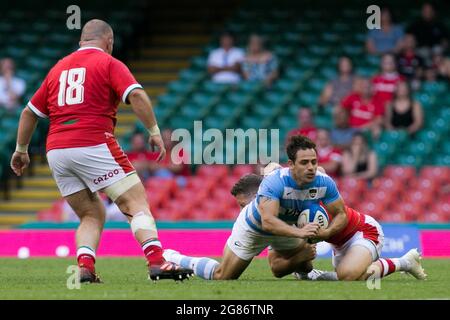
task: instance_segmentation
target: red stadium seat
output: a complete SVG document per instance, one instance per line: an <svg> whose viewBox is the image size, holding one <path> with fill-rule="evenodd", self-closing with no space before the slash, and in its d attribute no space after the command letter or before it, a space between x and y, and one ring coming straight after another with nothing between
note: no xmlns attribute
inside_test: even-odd
<svg viewBox="0 0 450 320"><path fill-rule="evenodd" d="M421 215L420 216L418 220L419 222L434 223L447 223L449 222L448 218L440 213L433 210L427 210Z"/></svg>
<svg viewBox="0 0 450 320"><path fill-rule="evenodd" d="M384 172L384 176L399 180L406 181L408 181L415 176L416 172L416 171L415 167L409 166L398 166L390 165L385 168Z"/></svg>
<svg viewBox="0 0 450 320"><path fill-rule="evenodd" d="M423 207L416 203L410 203L400 202L402 203L397 203L393 208L395 212L399 212L403 214L405 221L416 221L417 219L423 211Z"/></svg>
<svg viewBox="0 0 450 320"><path fill-rule="evenodd" d="M183 188L185 189L179 189L178 193L176 195L176 200L191 202L193 206L198 206L202 202L208 197L209 193L207 190L203 189Z"/></svg>
<svg viewBox="0 0 450 320"><path fill-rule="evenodd" d="M233 169L232 170L232 175L238 179L243 176L252 173L254 173L255 167L254 165L235 165Z"/></svg>
<svg viewBox="0 0 450 320"><path fill-rule="evenodd" d="M397 179L382 177L377 177L377 178L373 180L372 187L375 189L383 190L393 192L397 192L403 188L401 187L404 187L403 183L399 180Z"/></svg>
<svg viewBox="0 0 450 320"><path fill-rule="evenodd" d="M216 186L216 180L213 176L213 178L207 177L193 176L187 178L187 182L186 187L195 190L199 190L203 189L207 191L208 192Z"/></svg>
<svg viewBox="0 0 450 320"><path fill-rule="evenodd" d="M437 181L434 177L432 178L423 177L419 177L411 180L410 187L413 189L418 190L422 190L426 192L434 192L438 191L439 185L439 181Z"/></svg>
<svg viewBox="0 0 450 320"><path fill-rule="evenodd" d="M438 166L426 166L421 169L420 173L420 177L435 180L442 183L447 182L445 183L450 183L450 167Z"/></svg>
<svg viewBox="0 0 450 320"><path fill-rule="evenodd" d="M383 203L375 201L366 201L358 204L354 206L354 210L355 209L360 212L360 213L369 215L376 219L378 219L382 216L385 209L385 205Z"/></svg>
<svg viewBox="0 0 450 320"><path fill-rule="evenodd" d="M385 207L389 206L395 199L396 196L397 198L397 194L384 190L372 189L372 190L366 193L365 199L369 201L376 202L384 204Z"/></svg>
<svg viewBox="0 0 450 320"><path fill-rule="evenodd" d="M432 191L426 190L411 190L413 191L408 191L404 193L403 194L403 198L405 202L413 203L417 205L420 205L426 207L431 205L435 195Z"/></svg>
<svg viewBox="0 0 450 320"><path fill-rule="evenodd" d="M60 200L55 201L50 209L42 210L37 213L37 220L40 221L46 221L61 222L63 219L63 208L65 200L64 199L60 199Z"/></svg>
<svg viewBox="0 0 450 320"><path fill-rule="evenodd" d="M149 191L151 191L157 189L161 189L170 194L171 194L175 193L178 187L175 179L171 178L170 179L162 178L150 177L145 183L145 188Z"/></svg>
<svg viewBox="0 0 450 320"><path fill-rule="evenodd" d="M380 216L379 221L386 222L405 222L406 220L405 214L402 212L395 210L387 210L389 211L385 211L381 217Z"/></svg>
<svg viewBox="0 0 450 320"><path fill-rule="evenodd" d="M345 177L340 179L340 185L341 189L344 189L349 191L353 190L357 190L359 192L364 192L367 188L367 181L363 179L359 179L350 177Z"/></svg>
<svg viewBox="0 0 450 320"><path fill-rule="evenodd" d="M201 177L214 177L218 179L221 179L226 177L229 173L229 167L226 165L202 165L198 168L197 173L197 175Z"/></svg>

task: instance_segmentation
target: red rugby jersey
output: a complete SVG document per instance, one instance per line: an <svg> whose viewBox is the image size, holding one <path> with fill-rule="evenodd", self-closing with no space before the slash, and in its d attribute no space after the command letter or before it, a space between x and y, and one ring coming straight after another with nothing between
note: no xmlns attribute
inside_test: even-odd
<svg viewBox="0 0 450 320"><path fill-rule="evenodd" d="M404 77L396 72L389 74L382 74L375 76L372 80L373 87L374 91L374 99L384 106L392 100L395 89L398 82L404 81Z"/></svg>
<svg viewBox="0 0 450 320"><path fill-rule="evenodd" d="M113 134L116 121L117 106L120 100L126 103L128 94L135 88L143 88L137 82L127 67L121 62L99 48L93 47L83 47L60 60L50 71L40 87L27 105L36 115L51 120L47 140L47 151L55 149L92 146L106 143L107 136Z"/></svg>

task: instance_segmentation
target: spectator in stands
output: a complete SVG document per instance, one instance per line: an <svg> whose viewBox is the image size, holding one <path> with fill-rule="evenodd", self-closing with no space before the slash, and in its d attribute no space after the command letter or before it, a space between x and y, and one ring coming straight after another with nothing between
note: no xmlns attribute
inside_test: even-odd
<svg viewBox="0 0 450 320"><path fill-rule="evenodd" d="M359 78L355 80L354 90L351 94L344 98L341 103L341 107L349 111L350 117L349 121L350 127L359 129L360 130L369 130L376 139L381 132L381 126L383 122L384 110L384 106L379 101L374 98L371 82L368 78Z"/></svg>
<svg viewBox="0 0 450 320"><path fill-rule="evenodd" d="M398 73L395 59L394 55L390 54L384 54L381 59L381 73L377 75L372 79L374 94L374 99L380 101L378 102L384 106L392 100L394 91L398 82L403 81L404 77Z"/></svg>
<svg viewBox="0 0 450 320"><path fill-rule="evenodd" d="M264 39L258 35L254 34L250 36L248 46L247 53L242 64L243 75L245 80L254 81L262 81L267 87L271 86L273 82L278 76L278 60L274 54L265 48Z"/></svg>
<svg viewBox="0 0 450 320"><path fill-rule="evenodd" d="M325 169L326 173L331 176L335 177L339 175L340 168L342 160L342 156L341 151L332 145L331 143L329 131L325 129L319 129L317 132L316 151L317 149L318 164Z"/></svg>
<svg viewBox="0 0 450 320"><path fill-rule="evenodd" d="M319 99L319 106L324 106L329 105L334 107L339 104L341 100L351 92L353 85L354 80L352 60L349 57L341 56L338 62L338 77L332 80L327 84L323 90Z"/></svg>
<svg viewBox="0 0 450 320"><path fill-rule="evenodd" d="M343 154L342 161L342 171L343 175L347 177L351 177L363 179L373 179L377 175L378 169L378 163L377 156L375 152L369 149L367 141L365 137L362 133L356 133L353 137L350 147L345 150Z"/></svg>
<svg viewBox="0 0 450 320"><path fill-rule="evenodd" d="M350 127L349 120L349 110L342 108L338 107L333 110L334 127L330 132L330 136L332 144L336 147L342 150L350 146L353 136L358 130L358 129Z"/></svg>
<svg viewBox="0 0 450 320"><path fill-rule="evenodd" d="M132 136L131 143L131 150L127 154L129 161L131 162L142 181L146 180L150 177L150 173L149 162L154 158L151 152L147 150L147 145L146 140L144 134L140 133L136 133Z"/></svg>
<svg viewBox="0 0 450 320"><path fill-rule="evenodd" d="M399 26L394 24L390 10L387 8L383 8L381 11L381 29L373 29L368 32L366 43L366 49L369 54L397 53L401 50L403 34L403 29Z"/></svg>
<svg viewBox="0 0 450 320"><path fill-rule="evenodd" d="M21 102L21 98L25 91L26 85L24 80L15 76L15 66L14 61L10 58L5 58L0 61L0 106L10 111L15 109L19 106Z"/></svg>
<svg viewBox="0 0 450 320"><path fill-rule="evenodd" d="M445 57L443 54L441 49L438 48L433 50L431 67L435 70L437 80L440 81L449 81L450 79L450 58Z"/></svg>
<svg viewBox="0 0 450 320"><path fill-rule="evenodd" d="M407 28L407 32L412 33L415 37L418 43L418 52L429 64L432 54L432 50L436 48L444 50L448 47L448 32L444 24L437 19L435 9L429 1L423 4L421 12L421 17Z"/></svg>
<svg viewBox="0 0 450 320"><path fill-rule="evenodd" d="M418 131L423 126L423 111L419 102L413 100L411 93L411 90L407 82L400 82L395 89L393 101L389 104L386 112L385 123L385 127L389 130L400 129L404 129L411 135Z"/></svg>
<svg viewBox="0 0 450 320"><path fill-rule="evenodd" d="M315 126L311 109L303 107L298 110L298 128L293 129L287 133L286 141L288 141L291 136L298 135L302 135L306 136L312 140L316 142L317 134L317 129Z"/></svg>
<svg viewBox="0 0 450 320"><path fill-rule="evenodd" d="M425 66L424 61L416 52L416 41L414 35L410 34L406 34L403 41L403 49L397 57L397 64L399 73L411 82L412 87L416 90L420 84L420 80L423 75L423 70Z"/></svg>
<svg viewBox="0 0 450 320"><path fill-rule="evenodd" d="M212 77L212 81L219 83L224 83L233 84L238 83L241 79L240 73L241 71L241 63L244 58L245 54L244 50L241 49L234 46L234 36L228 32L224 32L220 37L220 48L215 49L209 54L208 61L208 72Z"/></svg>
<svg viewBox="0 0 450 320"><path fill-rule="evenodd" d="M190 175L190 169L187 163L187 155L182 148L177 154L172 154L172 150L175 144L171 139L172 134L172 130L168 129L164 129L161 133L162 138L167 151L168 156L159 162L156 161L158 154L158 152L151 153L150 160L148 164L151 176L163 178L170 178L177 177L177 181L180 185L184 185L185 181L185 177Z"/></svg>

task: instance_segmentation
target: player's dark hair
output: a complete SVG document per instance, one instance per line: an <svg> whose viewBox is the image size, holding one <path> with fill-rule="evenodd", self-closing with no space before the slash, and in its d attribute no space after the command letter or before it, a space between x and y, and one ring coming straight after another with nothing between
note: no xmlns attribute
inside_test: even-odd
<svg viewBox="0 0 450 320"><path fill-rule="evenodd" d="M296 158L297 151L299 150L303 150L312 149L316 150L316 144L311 140L308 137L300 135L295 135L291 137L290 138L287 145L286 150L288 157L291 161L295 162Z"/></svg>
<svg viewBox="0 0 450 320"><path fill-rule="evenodd" d="M242 176L238 181L232 188L230 192L234 196L241 194L247 195L256 194L257 191L263 179L263 177L259 175L255 174L249 174Z"/></svg>

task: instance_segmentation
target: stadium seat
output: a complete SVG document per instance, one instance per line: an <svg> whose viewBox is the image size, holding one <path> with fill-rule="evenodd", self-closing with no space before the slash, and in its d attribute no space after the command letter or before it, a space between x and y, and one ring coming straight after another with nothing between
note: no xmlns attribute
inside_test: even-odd
<svg viewBox="0 0 450 320"><path fill-rule="evenodd" d="M390 178L394 179L398 179L404 182L408 182L410 179L414 177L416 173L416 169L414 167L408 166L399 166L389 165L391 166L387 166L384 170L384 176Z"/></svg>
<svg viewBox="0 0 450 320"><path fill-rule="evenodd" d="M220 179L224 178L228 175L229 171L229 170L228 166L224 165L200 165L197 171L198 176L201 177L214 177L218 179Z"/></svg>
<svg viewBox="0 0 450 320"><path fill-rule="evenodd" d="M404 192L402 197L405 202L414 203L418 205L421 205L425 207L431 205L433 201L435 195L433 191L431 190L415 190L409 191L405 192Z"/></svg>
<svg viewBox="0 0 450 320"><path fill-rule="evenodd" d="M444 183L445 182L449 183L450 181L450 167L438 166L424 166L420 171L420 177L423 178L427 178L435 180L435 181Z"/></svg>
<svg viewBox="0 0 450 320"><path fill-rule="evenodd" d="M382 177L382 176L374 179L372 183L372 186L374 189L383 190L393 193L400 191L404 186L404 185L401 180L390 178Z"/></svg>
<svg viewBox="0 0 450 320"><path fill-rule="evenodd" d="M232 170L232 173L234 177L238 179L243 176L252 173L254 173L254 169L255 169L253 165L235 165Z"/></svg>

